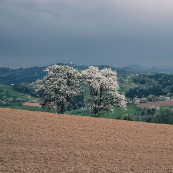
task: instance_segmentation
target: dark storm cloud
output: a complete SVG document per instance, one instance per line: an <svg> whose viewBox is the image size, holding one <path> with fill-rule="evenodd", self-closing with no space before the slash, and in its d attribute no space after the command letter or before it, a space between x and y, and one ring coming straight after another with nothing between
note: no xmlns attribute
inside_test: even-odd
<svg viewBox="0 0 173 173"><path fill-rule="evenodd" d="M23 67L48 65L53 63L64 62L69 62L73 61L77 64L106 64L116 66L124 66L130 64L138 64L142 66L163 65L173 65L172 57L173 53L172 44L173 46L173 13L172 11L173 1L169 0L162 1L160 0L144 0L140 1L134 0L109 0L107 1L99 0L27 0L0 0L0 59L1 61L0 66L4 66L16 68Z"/></svg>

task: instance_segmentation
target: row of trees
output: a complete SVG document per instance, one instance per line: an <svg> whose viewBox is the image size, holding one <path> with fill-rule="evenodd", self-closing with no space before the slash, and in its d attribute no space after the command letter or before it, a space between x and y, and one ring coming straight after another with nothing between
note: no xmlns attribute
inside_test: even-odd
<svg viewBox="0 0 173 173"><path fill-rule="evenodd" d="M34 93L34 89L32 85L24 84L15 84L14 86L15 90L16 90L22 93L26 93L32 96L36 96Z"/></svg>
<svg viewBox="0 0 173 173"><path fill-rule="evenodd" d="M164 91L163 91L161 87L157 86L158 87L150 87L143 89L145 88L138 88L140 87L133 88L126 92L125 96L131 99L134 99L135 97L140 98L149 96L150 94L156 96L165 95L168 93Z"/></svg>
<svg viewBox="0 0 173 173"><path fill-rule="evenodd" d="M50 109L51 107L55 107L57 113L63 113L69 109L74 109L75 105L74 102L74 98L82 94L86 91L87 92L85 101L85 105L91 112L94 117L99 117L102 111L106 111L110 114L113 110L113 106L118 106L122 108L126 108L125 96L118 93L119 86L117 81L116 72L111 70L110 68L106 68L99 71L98 67L91 66L87 69L80 72L72 67L66 66L53 65L46 68L47 74L42 80L36 80L36 85L35 92L38 97L39 95L39 100L42 107L45 108Z"/></svg>

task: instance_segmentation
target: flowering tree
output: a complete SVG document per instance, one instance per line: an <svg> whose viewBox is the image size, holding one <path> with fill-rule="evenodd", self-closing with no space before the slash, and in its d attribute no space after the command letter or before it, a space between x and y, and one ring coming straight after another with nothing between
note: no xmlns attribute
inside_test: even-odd
<svg viewBox="0 0 173 173"><path fill-rule="evenodd" d="M77 70L72 67L67 66L51 65L53 66L49 66L46 70L48 72L46 76L41 80L37 80L36 83L35 93L39 96L40 105L44 108L56 107L56 112L59 113L63 113L66 109L74 107L73 106L73 101L74 97L80 94L81 90L79 89L80 79L80 74Z"/></svg>
<svg viewBox="0 0 173 173"><path fill-rule="evenodd" d="M122 108L126 108L125 96L118 93L119 86L117 81L116 72L106 68L100 71L99 70L97 67L91 66L89 67L91 68L81 71L81 75L82 73L84 83L88 86L88 95L86 102L86 106L91 110L95 117L99 117L100 115L100 111L108 111L108 113L114 112L113 111L113 107L114 105Z"/></svg>

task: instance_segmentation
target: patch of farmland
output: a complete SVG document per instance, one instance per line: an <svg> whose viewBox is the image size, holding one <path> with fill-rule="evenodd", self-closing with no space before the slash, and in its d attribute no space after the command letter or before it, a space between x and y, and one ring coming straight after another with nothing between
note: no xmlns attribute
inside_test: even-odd
<svg viewBox="0 0 173 173"><path fill-rule="evenodd" d="M39 103L35 103L25 102L21 105L30 106L37 106L41 107Z"/></svg>
<svg viewBox="0 0 173 173"><path fill-rule="evenodd" d="M139 107L141 108L145 108L153 106L173 106L173 100L164 100L166 101L161 101L151 102L143 103L139 103Z"/></svg>

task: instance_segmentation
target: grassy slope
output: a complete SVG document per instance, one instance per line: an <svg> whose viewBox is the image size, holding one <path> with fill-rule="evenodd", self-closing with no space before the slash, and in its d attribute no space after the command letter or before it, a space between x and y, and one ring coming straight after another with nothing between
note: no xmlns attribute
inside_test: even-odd
<svg viewBox="0 0 173 173"><path fill-rule="evenodd" d="M131 89L131 88L135 88L135 84L132 82L128 82L130 83L125 84L127 83L120 83L119 86L120 87L119 92L122 93L122 92L125 93ZM124 88L121 87L124 86Z"/></svg>
<svg viewBox="0 0 173 173"><path fill-rule="evenodd" d="M4 90L9 91L9 95L12 97L19 97L23 99L27 99L28 98L28 94L24 93L22 93L14 89L14 86L10 85L2 85L1 87L0 85L0 90ZM32 99L33 97L33 99L36 97L31 96Z"/></svg>
<svg viewBox="0 0 173 173"><path fill-rule="evenodd" d="M16 91L12 85L4 85L0 86L0 98L1 100L3 96L2 94L2 90L4 90L8 91L8 95L5 96L8 98L19 98L19 97L23 99L28 99L28 94L22 93L17 91L17 89ZM23 106L20 101L14 101L9 103L11 104L9 105L0 105L0 107L5 108L19 109L26 110L33 110L42 111L42 109L38 107L28 106ZM31 96L32 99L35 99L35 97Z"/></svg>
<svg viewBox="0 0 173 173"><path fill-rule="evenodd" d="M114 112L110 115L106 112L101 115L101 117L108 118L114 118L112 119L119 117L120 117L124 114L136 114L134 113L139 114L141 114L141 111L135 110L137 109L133 106L135 105L129 104L127 106L127 110L122 109L118 107L114 107ZM88 110L84 111L81 111L80 113L80 111L76 113L72 111L68 113L70 114L73 115L78 115L89 116L90 114Z"/></svg>

